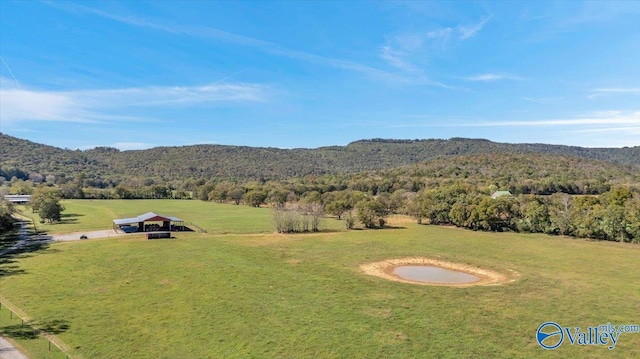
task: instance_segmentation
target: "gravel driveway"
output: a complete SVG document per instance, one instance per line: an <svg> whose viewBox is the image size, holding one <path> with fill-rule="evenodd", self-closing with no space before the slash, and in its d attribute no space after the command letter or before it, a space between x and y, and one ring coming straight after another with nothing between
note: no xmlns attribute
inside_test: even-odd
<svg viewBox="0 0 640 359"><path fill-rule="evenodd" d="M118 237L139 234L141 233L133 233L129 234L120 232L116 233L112 228L108 230L90 231L70 233L66 234L51 235L53 241L69 241L80 240L80 237L83 235L87 237L87 239L93 239L113 237Z"/></svg>

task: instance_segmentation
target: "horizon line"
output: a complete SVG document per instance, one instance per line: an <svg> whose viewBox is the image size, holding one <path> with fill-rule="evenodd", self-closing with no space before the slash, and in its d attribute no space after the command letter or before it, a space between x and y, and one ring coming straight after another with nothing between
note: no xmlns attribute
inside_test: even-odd
<svg viewBox="0 0 640 359"><path fill-rule="evenodd" d="M248 145L200 142L196 143L175 145L159 145L135 142L121 142L108 145L100 145L82 146L85 148L78 148L74 149L67 147L61 147L33 141L28 139L14 136L0 131L0 136L5 136L41 145L69 151L80 151L84 152L99 149L114 149L120 152L137 151L142 151L160 148L174 148L200 146L215 146L261 148L285 150L312 150L331 147L345 147L360 142L397 143L395 144L435 141L477 141L490 142L495 144L514 145L534 145L557 146L573 148L606 149L639 148L640 144L631 146L609 147L598 147L580 146L554 143L532 142L501 142L485 138L475 138L454 136L449 138L382 138L378 137L357 139L344 144L330 144L314 147L285 147L263 146L252 146ZM127 145L145 145L145 148L126 148ZM123 145L121 149L116 145Z"/></svg>

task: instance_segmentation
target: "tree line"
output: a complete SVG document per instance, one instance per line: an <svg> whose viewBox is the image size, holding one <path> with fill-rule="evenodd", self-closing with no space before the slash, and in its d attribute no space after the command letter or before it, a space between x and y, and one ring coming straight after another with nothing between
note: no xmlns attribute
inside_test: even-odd
<svg viewBox="0 0 640 359"><path fill-rule="evenodd" d="M416 191L409 188L398 188L382 185L388 178L374 179L377 192L372 194L371 185L362 188L355 183L331 184L315 179L308 178L288 183L276 182L252 182L241 184L225 181L204 184L198 187L194 193L200 200L238 205L242 204L256 207L267 206L274 208L274 220L277 231L284 233L311 231L319 231L320 221L324 213L344 220L348 230L358 223L367 228L385 228L388 215L397 214L412 216L418 224L452 225L473 230L494 231L508 231L526 233L540 233L625 242L640 242L640 192L636 187L624 186L614 186L597 195L586 194L574 195L560 192L549 194L518 193L495 198L491 196L499 188L493 184L479 187L460 181L425 185ZM40 217L51 222L59 221L62 207L58 204L64 193L61 187L41 185L33 190L31 209L40 213ZM153 186L145 189L157 194L154 198L172 198L173 191L167 187L153 190ZM126 198L133 193L115 189L110 192ZM388 188L383 193L379 188ZM423 182L431 180L424 177Z"/></svg>
<svg viewBox="0 0 640 359"><path fill-rule="evenodd" d="M386 217L391 214L406 214L414 217L418 223L452 225L477 230L546 233L609 240L638 241L638 194L640 190L640 167L622 165L584 158L550 154L504 153L499 152L446 156L419 163L376 170L344 173L337 169L332 173L300 175L274 179L260 178L184 175L176 179L179 170L170 177L125 175L117 173L102 177L96 173L83 171L54 174L43 172L30 172L7 167L0 167L0 193L25 194L54 191L58 199L84 198L97 199L193 199L254 206L270 206L281 211L277 213L283 224L278 231L289 232L312 230L308 206L319 206L324 213L344 219L348 229L358 223L367 228L378 228L386 226ZM413 141L392 142L382 140L357 142L346 147L330 148L335 152L357 149L357 153L376 153L365 160L378 160L384 162L397 155L398 145L415 146ZM442 143L459 146L447 149L463 153L477 150L482 141L451 140ZM493 199L489 196L497 190L509 190L513 197ZM104 148L93 150L105 158L120 151ZM252 167L268 166L260 162L253 162ZM246 157L256 149L245 148ZM262 156L268 156L274 151L265 151ZM417 149L426 144L418 141ZM248 167L243 163L236 163L240 167ZM46 220L56 221L55 215ZM65 151L52 148L55 153ZM622 196L620 200L609 200Z"/></svg>

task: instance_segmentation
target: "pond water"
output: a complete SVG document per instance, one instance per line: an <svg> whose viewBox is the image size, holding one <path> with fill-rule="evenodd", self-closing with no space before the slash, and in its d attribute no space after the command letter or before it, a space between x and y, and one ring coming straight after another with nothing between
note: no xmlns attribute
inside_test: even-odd
<svg viewBox="0 0 640 359"><path fill-rule="evenodd" d="M413 281L433 283L461 284L462 283L472 283L480 280L480 278L471 274L433 266L413 266L407 265L405 266L399 266L395 268L392 273L402 278Z"/></svg>

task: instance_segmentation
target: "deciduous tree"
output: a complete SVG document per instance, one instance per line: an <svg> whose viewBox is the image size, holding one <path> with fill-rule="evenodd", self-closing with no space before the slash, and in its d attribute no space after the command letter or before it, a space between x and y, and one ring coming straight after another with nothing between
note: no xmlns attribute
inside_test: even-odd
<svg viewBox="0 0 640 359"><path fill-rule="evenodd" d="M65 209L59 202L59 201L54 198L46 198L42 203L38 212L40 217L44 220L50 223L57 222L61 220L61 212Z"/></svg>

